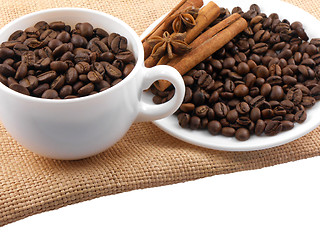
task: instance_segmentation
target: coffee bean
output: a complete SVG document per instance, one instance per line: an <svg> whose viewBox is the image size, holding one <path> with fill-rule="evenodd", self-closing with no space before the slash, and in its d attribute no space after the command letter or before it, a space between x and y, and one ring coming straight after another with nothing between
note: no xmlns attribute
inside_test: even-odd
<svg viewBox="0 0 320 240"><path fill-rule="evenodd" d="M57 77L57 73L54 71L49 71L45 72L37 76L38 81L41 82L48 82L53 80Z"/></svg>
<svg viewBox="0 0 320 240"><path fill-rule="evenodd" d="M277 85L276 85L272 86L272 88L270 94L270 99L273 100L278 100L278 101L283 99L285 95L283 90L281 86Z"/></svg>
<svg viewBox="0 0 320 240"><path fill-rule="evenodd" d="M239 84L234 90L234 94L238 97L243 97L247 95L248 95L249 91L249 89L246 85L242 84Z"/></svg>
<svg viewBox="0 0 320 240"><path fill-rule="evenodd" d="M207 126L208 130L210 134L215 135L219 134L221 131L222 127L220 122L216 120L212 120L214 121L209 121L208 125Z"/></svg>
<svg viewBox="0 0 320 240"><path fill-rule="evenodd" d="M238 111L234 109L230 111L229 111L227 115L226 114L226 119L231 123L237 122L236 121L238 118Z"/></svg>
<svg viewBox="0 0 320 240"><path fill-rule="evenodd" d="M50 63L50 69L57 72L63 72L67 71L68 67L68 64L66 62L60 61L54 61Z"/></svg>
<svg viewBox="0 0 320 240"><path fill-rule="evenodd" d="M190 124L189 122L190 126L190 129L195 130L200 128L201 121L199 117L195 116L192 116L190 119Z"/></svg>
<svg viewBox="0 0 320 240"><path fill-rule="evenodd" d="M90 94L94 89L94 84L92 83L88 83L88 84L82 87L78 90L78 94L81 96L85 96Z"/></svg>
<svg viewBox="0 0 320 240"><path fill-rule="evenodd" d="M224 136L229 137L233 137L235 134L236 130L234 128L230 127L223 127L221 130L221 134Z"/></svg>
<svg viewBox="0 0 320 240"><path fill-rule="evenodd" d="M245 141L249 139L250 137L250 133L248 129L244 128L240 128L236 130L235 135L236 139L240 141Z"/></svg>
<svg viewBox="0 0 320 240"><path fill-rule="evenodd" d="M30 94L27 88L19 84L15 83L16 84L12 84L8 87L11 87L9 88L17 92L21 93L25 95L30 95Z"/></svg>
<svg viewBox="0 0 320 240"><path fill-rule="evenodd" d="M94 83L95 83L99 82L103 80L103 76L97 71L90 71L87 76L90 81Z"/></svg>
<svg viewBox="0 0 320 240"><path fill-rule="evenodd" d="M261 119L258 119L255 126L255 133L258 137L259 136L264 132L266 124L264 123L266 122Z"/></svg>
<svg viewBox="0 0 320 240"><path fill-rule="evenodd" d="M52 82L50 87L52 87L50 88L58 91L59 90L64 86L65 82L65 76L63 75L58 76L53 82Z"/></svg>
<svg viewBox="0 0 320 240"><path fill-rule="evenodd" d="M299 123L302 123L306 120L307 116L306 111L302 110L301 110L297 112L294 117L294 120Z"/></svg>
<svg viewBox="0 0 320 240"><path fill-rule="evenodd" d="M228 112L228 107L224 104L225 103L219 102L214 104L214 109L213 107L215 114L215 115L221 118L226 117L226 116Z"/></svg>
<svg viewBox="0 0 320 240"><path fill-rule="evenodd" d="M90 64L86 62L78 62L75 66L75 68L78 74L85 74L89 72L90 70Z"/></svg>
<svg viewBox="0 0 320 240"><path fill-rule="evenodd" d="M0 64L0 74L1 74L8 77L9 76L14 76L16 72L15 69L13 69L10 65L6 64Z"/></svg>
<svg viewBox="0 0 320 240"><path fill-rule="evenodd" d="M265 130L264 131L267 136L273 136L277 134L282 131L282 126L280 121L274 121L270 120L272 121L268 121L265 127Z"/></svg>
<svg viewBox="0 0 320 240"><path fill-rule="evenodd" d="M183 128L187 128L189 125L190 119L190 115L186 113L180 113L178 116L179 125Z"/></svg>
<svg viewBox="0 0 320 240"><path fill-rule="evenodd" d="M250 111L250 118L253 122L257 122L261 117L261 112L259 108L256 107L254 108Z"/></svg>
<svg viewBox="0 0 320 240"><path fill-rule="evenodd" d="M26 63L21 63L17 70L15 75L15 79L19 80L24 78L27 74L28 72L28 68Z"/></svg>
<svg viewBox="0 0 320 240"><path fill-rule="evenodd" d="M293 129L294 125L294 123L290 121L286 120L282 120L284 121L280 121L282 122L280 123L282 127L281 126L282 130L283 131L287 131Z"/></svg>
<svg viewBox="0 0 320 240"><path fill-rule="evenodd" d="M44 92L41 97L47 99L56 99L60 96L58 96L58 92L56 90L52 89L49 89L45 91Z"/></svg>
<svg viewBox="0 0 320 240"><path fill-rule="evenodd" d="M88 38L92 37L93 33L93 27L90 23L84 22L86 23L82 23L79 25L80 35L86 38Z"/></svg>
<svg viewBox="0 0 320 240"><path fill-rule="evenodd" d="M114 79L120 78L122 76L122 72L120 70L109 63L108 62L104 62L104 66L106 71L106 74L110 77Z"/></svg>

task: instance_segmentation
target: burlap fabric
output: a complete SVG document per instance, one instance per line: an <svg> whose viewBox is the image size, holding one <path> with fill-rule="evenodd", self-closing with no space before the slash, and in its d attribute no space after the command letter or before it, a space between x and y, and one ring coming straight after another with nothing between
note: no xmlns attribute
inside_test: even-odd
<svg viewBox="0 0 320 240"><path fill-rule="evenodd" d="M246 170L255 169L319 155L320 149L319 128L298 140L283 146L261 151L239 153L210 150L194 146L178 140L168 135L150 123L139 123L132 126L130 130L122 140L114 146L103 153L85 160L75 161L56 161L43 158L36 155L20 146L11 138L0 123L0 226L10 223L34 214L62 207L71 204L107 195L133 190L170 184L192 180L214 175ZM38 10L56 7L83 7L103 11L118 17L126 22L139 34L156 19L176 5L179 0L97 0L93 1L85 0L44 0L40 1L32 0L28 1L20 0L0 0L1 7L0 22L1 27L10 21L25 14ZM320 19L320 4L318 0L289 0Z"/></svg>

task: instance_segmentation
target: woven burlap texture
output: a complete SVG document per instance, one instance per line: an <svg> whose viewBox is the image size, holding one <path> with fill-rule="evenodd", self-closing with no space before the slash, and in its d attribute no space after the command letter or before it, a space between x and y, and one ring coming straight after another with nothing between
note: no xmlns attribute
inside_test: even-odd
<svg viewBox="0 0 320 240"><path fill-rule="evenodd" d="M102 196L133 190L164 185L193 180L213 175L260 168L264 167L319 155L320 149L319 128L299 139L283 146L261 151L235 153L210 150L194 146L178 140L168 135L150 123L141 123L133 125L124 138L114 146L99 155L81 161L58 161L42 158L23 148L11 138L0 123L0 226L13 222L31 215ZM28 1L18 0L12 1L0 0L2 12L0 16L0 27L20 16L38 10L56 7L79 7L100 10L118 17L126 22L139 34L156 19L168 11L177 4L179 0L97 0L93 1L85 0L46 0L40 1L32 0ZM318 0L291 0L290 2L302 8L319 18L320 13Z"/></svg>

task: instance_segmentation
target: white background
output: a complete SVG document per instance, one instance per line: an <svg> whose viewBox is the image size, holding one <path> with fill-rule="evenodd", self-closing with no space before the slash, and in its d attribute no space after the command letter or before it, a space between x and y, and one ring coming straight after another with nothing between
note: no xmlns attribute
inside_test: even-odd
<svg viewBox="0 0 320 240"><path fill-rule="evenodd" d="M320 157L318 157L261 169L216 176L185 183L143 190L139 190L101 198L69 206L56 210L36 215L0 228L0 240L20 239L45 240L57 239L61 240L70 239L84 240L117 239L161 240L216 239L274 240L299 239L307 240L320 239L320 197L319 193L320 173Z"/></svg>

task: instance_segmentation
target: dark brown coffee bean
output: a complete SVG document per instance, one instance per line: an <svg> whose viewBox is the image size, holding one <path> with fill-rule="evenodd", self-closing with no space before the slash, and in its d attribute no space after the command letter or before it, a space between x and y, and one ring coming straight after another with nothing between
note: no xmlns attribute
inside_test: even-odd
<svg viewBox="0 0 320 240"><path fill-rule="evenodd" d="M8 79L4 76L1 74L0 75L0 83L5 84L3 85L8 86Z"/></svg>
<svg viewBox="0 0 320 240"><path fill-rule="evenodd" d="M282 127L282 131L285 131L293 129L294 125L294 123L290 121L286 120L282 120L284 121L280 121L282 122L280 123Z"/></svg>
<svg viewBox="0 0 320 240"><path fill-rule="evenodd" d="M244 128L240 128L236 130L235 135L236 139L240 141L245 141L249 139L250 137L250 133L248 129Z"/></svg>
<svg viewBox="0 0 320 240"><path fill-rule="evenodd" d="M49 24L49 28L50 28L57 31L62 30L65 28L65 23L61 21L54 21L56 22L52 22Z"/></svg>
<svg viewBox="0 0 320 240"><path fill-rule="evenodd" d="M267 136L273 136L277 134L282 131L282 126L280 121L274 121L270 120L272 121L268 121L265 127L265 130L264 131Z"/></svg>
<svg viewBox="0 0 320 240"><path fill-rule="evenodd" d="M190 119L190 121L189 125L190 129L195 130L200 128L201 120L198 116L192 116Z"/></svg>
<svg viewBox="0 0 320 240"><path fill-rule="evenodd" d="M71 37L69 33L65 31L60 32L57 36L56 39L61 41L63 43L68 43L71 39Z"/></svg>
<svg viewBox="0 0 320 240"><path fill-rule="evenodd" d="M269 77L269 73L270 75L268 68L262 65L259 65L255 70L257 78L258 77L265 78Z"/></svg>
<svg viewBox="0 0 320 240"><path fill-rule="evenodd" d="M63 72L67 71L68 67L68 64L62 61L54 61L50 63L50 69L57 72Z"/></svg>
<svg viewBox="0 0 320 240"><path fill-rule="evenodd" d="M79 25L80 35L86 38L88 38L92 37L93 33L93 27L90 23L86 22L84 23L82 23Z"/></svg>
<svg viewBox="0 0 320 240"><path fill-rule="evenodd" d="M10 66L11 65L5 64L0 64L0 74L1 74L8 77L9 76L14 76L16 72L15 69Z"/></svg>
<svg viewBox="0 0 320 240"><path fill-rule="evenodd" d="M236 121L238 118L238 112L234 109L230 111L229 111L226 117L226 118L228 121L228 122L232 123L236 122Z"/></svg>
<svg viewBox="0 0 320 240"><path fill-rule="evenodd" d="M289 88L288 94L287 92L286 98L294 103L294 105L295 105L299 104L302 100L303 94L301 90L296 88L291 88L290 90ZM312 91L311 89L311 93L312 95Z"/></svg>
<svg viewBox="0 0 320 240"><path fill-rule="evenodd" d="M114 79L120 78L122 76L122 72L120 70L109 63L108 62L104 62L104 66L106 71L106 74L110 77Z"/></svg>
<svg viewBox="0 0 320 240"><path fill-rule="evenodd" d="M92 83L88 83L88 84L82 87L78 90L78 94L81 96L85 96L90 94L94 89L94 84Z"/></svg>
<svg viewBox="0 0 320 240"><path fill-rule="evenodd" d="M195 109L195 105L192 103L184 103L180 106L180 110L184 112L191 112Z"/></svg>
<svg viewBox="0 0 320 240"><path fill-rule="evenodd" d="M314 106L314 105L316 102L315 98L309 96L305 96L302 98L302 102L301 103L304 107L309 108L313 106Z"/></svg>
<svg viewBox="0 0 320 240"><path fill-rule="evenodd" d="M127 47L127 39L121 36L116 36L111 42L110 46L113 52L117 53L126 49Z"/></svg>
<svg viewBox="0 0 320 240"><path fill-rule="evenodd" d="M226 116L228 112L228 108L224 103L220 102L214 104L214 109L213 107L216 116L221 118L226 117Z"/></svg>
<svg viewBox="0 0 320 240"><path fill-rule="evenodd" d="M312 88L310 93L312 97L313 97L317 100L319 100L320 98L320 85L316 86ZM0 72L1 74L1 70Z"/></svg>
<svg viewBox="0 0 320 240"><path fill-rule="evenodd" d="M65 82L65 76L63 75L58 76L53 82L52 82L50 87L52 87L50 88L58 91L59 90L64 86Z"/></svg>
<svg viewBox="0 0 320 240"><path fill-rule="evenodd" d="M210 120L207 126L209 133L213 135L218 135L221 131L222 127L220 122L215 120L211 121Z"/></svg>
<svg viewBox="0 0 320 240"><path fill-rule="evenodd" d="M115 55L116 59L123 61L124 63L128 63L136 61L135 60L135 58L132 52L130 51L122 51Z"/></svg>
<svg viewBox="0 0 320 240"><path fill-rule="evenodd" d="M249 112L250 111L250 107L248 103L244 102L240 102L240 103L236 105L236 109L238 112L238 113L243 115Z"/></svg>
<svg viewBox="0 0 320 240"><path fill-rule="evenodd" d="M259 136L264 132L265 126L266 126L265 121L261 120L263 119L258 119L255 126L255 133L258 137Z"/></svg>
<svg viewBox="0 0 320 240"><path fill-rule="evenodd" d="M49 46L51 50L53 50L59 46L63 44L64 43L57 39L53 39L49 41L48 44L48 48Z"/></svg>
<svg viewBox="0 0 320 240"><path fill-rule="evenodd" d="M90 70L90 64L86 62L79 62L75 65L75 69L78 73L79 74L87 74Z"/></svg>
<svg viewBox="0 0 320 240"><path fill-rule="evenodd" d="M299 123L302 123L306 120L307 116L306 111L302 110L301 110L297 112L296 113L294 117L294 120Z"/></svg>
<svg viewBox="0 0 320 240"><path fill-rule="evenodd" d="M278 101L283 100L284 96L285 96L285 94L281 86L277 85L276 85L272 86L272 88L270 94L270 99L272 100L276 100Z"/></svg>
<svg viewBox="0 0 320 240"><path fill-rule="evenodd" d="M62 98L68 97L67 96L72 94L72 90L73 90L71 85L65 85L60 89L59 94L59 96Z"/></svg>
<svg viewBox="0 0 320 240"><path fill-rule="evenodd" d="M249 65L247 63L243 62L242 62L240 63L239 64L237 70L237 72L238 74L243 76L247 74L248 72L249 74L250 69Z"/></svg>
<svg viewBox="0 0 320 240"><path fill-rule="evenodd" d="M48 71L46 72L45 72L37 76L38 81L42 83L44 82L48 82L53 80L57 77L57 73L54 71Z"/></svg>
<svg viewBox="0 0 320 240"><path fill-rule="evenodd" d="M268 49L268 45L265 43L258 43L256 44L251 48L253 52L257 54L261 54L265 53Z"/></svg>
<svg viewBox="0 0 320 240"><path fill-rule="evenodd" d="M238 97L243 97L247 95L248 95L249 91L249 88L244 84L239 84L234 90L234 94Z"/></svg>
<svg viewBox="0 0 320 240"><path fill-rule="evenodd" d="M259 118L260 120L261 116L261 112L259 108L256 107L252 109L250 113L250 118L253 122L257 122Z"/></svg>
<svg viewBox="0 0 320 240"><path fill-rule="evenodd" d="M45 84L41 84L32 91L32 94L37 97L41 97L42 94L48 89L49 89L49 84L47 83L43 83Z"/></svg>
<svg viewBox="0 0 320 240"><path fill-rule="evenodd" d="M15 83L13 84L12 84L9 86L10 88L11 89L22 94L26 95L30 95L30 94L29 90L25 87L19 84Z"/></svg>
<svg viewBox="0 0 320 240"><path fill-rule="evenodd" d="M8 58L13 58L15 53L14 52L13 50L6 47L0 47L0 59L3 59L4 60Z"/></svg>
<svg viewBox="0 0 320 240"><path fill-rule="evenodd" d="M44 92L41 97L47 99L57 99L59 96L57 91L52 89L49 89L45 91Z"/></svg>
<svg viewBox="0 0 320 240"><path fill-rule="evenodd" d="M97 71L90 71L87 76L90 81L94 83L95 83L99 82L103 80L103 76Z"/></svg>
<svg viewBox="0 0 320 240"><path fill-rule="evenodd" d="M221 130L221 134L224 136L229 137L233 137L235 134L236 130L234 128L230 127L223 127Z"/></svg>
<svg viewBox="0 0 320 240"><path fill-rule="evenodd" d="M223 62L223 67L226 68L230 69L234 67L235 63L235 59L233 58L226 58Z"/></svg>
<svg viewBox="0 0 320 240"><path fill-rule="evenodd" d="M24 78L27 74L28 72L28 68L26 63L21 63L17 70L15 75L15 79L19 80Z"/></svg>
<svg viewBox="0 0 320 240"><path fill-rule="evenodd" d="M191 118L189 114L185 113L180 113L178 116L179 125L183 128L185 128L189 127L190 118Z"/></svg>

